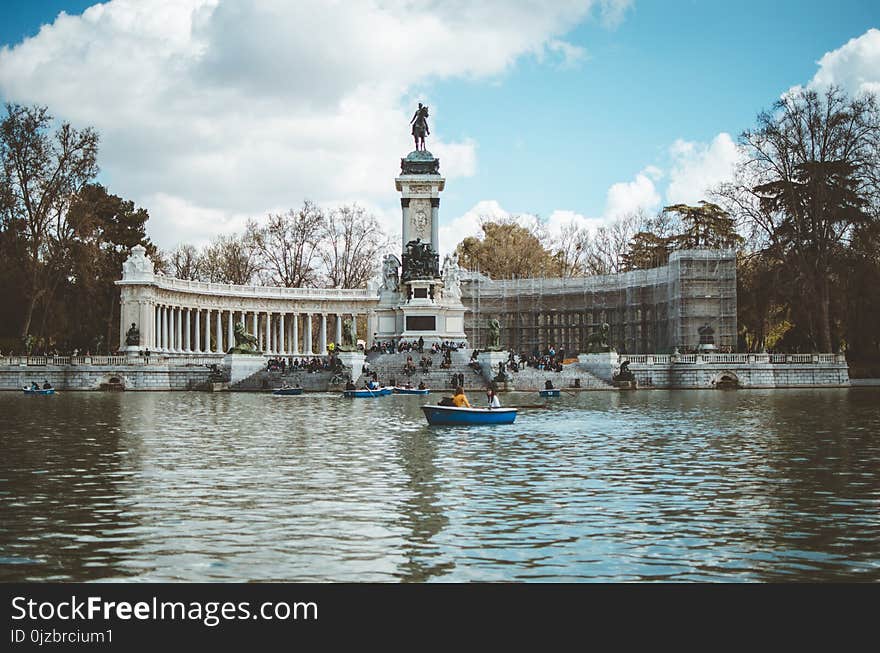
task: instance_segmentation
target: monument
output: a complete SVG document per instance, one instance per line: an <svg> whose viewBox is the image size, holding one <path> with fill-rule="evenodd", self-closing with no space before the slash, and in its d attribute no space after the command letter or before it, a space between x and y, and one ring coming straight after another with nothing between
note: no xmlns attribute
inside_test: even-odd
<svg viewBox="0 0 880 653"><path fill-rule="evenodd" d="M256 336L247 332L245 325L240 322L234 325L234 346L230 347L223 361L223 365L228 375L230 383L234 384L250 376L265 367L265 361Z"/></svg>
<svg viewBox="0 0 880 653"><path fill-rule="evenodd" d="M396 189L401 193L402 237L400 257L390 254L384 258L379 303L376 308L372 330L377 340L418 340L421 336L425 343L449 341L465 342L464 322L465 306L461 303L460 273L457 258L452 255L445 257L442 270L439 261L439 196L445 185L445 180L440 174L440 161L425 147L425 139L430 133L428 125L428 107L420 104L410 122L416 149L401 159L401 174L395 179Z"/></svg>
<svg viewBox="0 0 880 653"><path fill-rule="evenodd" d="M345 319L342 326L342 340L337 350L337 356L351 380L355 381L361 376L364 366L365 354L358 349L354 320L350 319Z"/></svg>

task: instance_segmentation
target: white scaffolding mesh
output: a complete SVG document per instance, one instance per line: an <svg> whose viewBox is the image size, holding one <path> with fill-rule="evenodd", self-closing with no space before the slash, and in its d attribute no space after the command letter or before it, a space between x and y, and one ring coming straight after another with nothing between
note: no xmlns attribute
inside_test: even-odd
<svg viewBox="0 0 880 653"><path fill-rule="evenodd" d="M613 275L561 278L533 278L493 280L478 272L468 272L463 275L462 300L470 310L466 313L465 328L471 347L486 347L488 319L495 318L502 323L502 345L520 351L527 351L552 345L573 355L587 350L587 338L605 323L609 323L611 344L621 353L664 353L676 347L682 352L695 350L700 342L699 328L707 323L714 331L714 344L721 350L735 351L737 337L736 306L736 260L734 250L685 250L674 252L667 266Z"/></svg>

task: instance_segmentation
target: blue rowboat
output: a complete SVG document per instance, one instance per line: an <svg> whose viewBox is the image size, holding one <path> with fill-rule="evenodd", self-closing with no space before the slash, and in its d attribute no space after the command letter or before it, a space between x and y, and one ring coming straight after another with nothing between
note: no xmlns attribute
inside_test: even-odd
<svg viewBox="0 0 880 653"><path fill-rule="evenodd" d="M429 389L406 388L396 387L393 390L394 394L415 395L425 395L429 394Z"/></svg>
<svg viewBox="0 0 880 653"><path fill-rule="evenodd" d="M561 391L558 389L547 389L539 391L540 396L545 397L559 397Z"/></svg>
<svg viewBox="0 0 880 653"><path fill-rule="evenodd" d="M423 405L422 409L430 425L485 425L508 424L514 423L517 413L517 408L476 408L454 407L434 405Z"/></svg>
<svg viewBox="0 0 880 653"><path fill-rule="evenodd" d="M366 398L383 396L392 394L392 389L389 387L385 387L372 390L367 389L349 390L344 390L343 393L344 397L351 398Z"/></svg>
<svg viewBox="0 0 880 653"><path fill-rule="evenodd" d="M300 395L304 392L302 388L281 388L273 391L272 394L278 396L289 396Z"/></svg>
<svg viewBox="0 0 880 653"><path fill-rule="evenodd" d="M33 395L54 395L55 393L54 388L47 389L43 389L23 388L24 394Z"/></svg>

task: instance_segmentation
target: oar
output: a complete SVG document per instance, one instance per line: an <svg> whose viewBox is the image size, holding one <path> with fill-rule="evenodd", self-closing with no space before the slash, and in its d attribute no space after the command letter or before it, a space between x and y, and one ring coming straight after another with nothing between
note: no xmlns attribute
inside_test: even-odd
<svg viewBox="0 0 880 653"><path fill-rule="evenodd" d="M531 405L515 405L505 406L501 408L536 409L545 409L550 407L546 404L533 404Z"/></svg>
<svg viewBox="0 0 880 653"><path fill-rule="evenodd" d="M365 383L365 389L367 389L370 393L371 397L375 397L375 396L370 388Z"/></svg>

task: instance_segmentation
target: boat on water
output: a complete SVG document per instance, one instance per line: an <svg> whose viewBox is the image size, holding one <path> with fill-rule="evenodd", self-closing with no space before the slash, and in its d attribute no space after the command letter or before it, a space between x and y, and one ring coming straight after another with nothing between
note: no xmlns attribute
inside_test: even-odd
<svg viewBox="0 0 880 653"><path fill-rule="evenodd" d="M393 387L393 394L416 395L425 395L429 394L430 390L426 388L424 389L413 388Z"/></svg>
<svg viewBox="0 0 880 653"><path fill-rule="evenodd" d="M343 396L349 398L366 398L384 396L392 394L392 387L383 387L373 390L369 389L343 390Z"/></svg>
<svg viewBox="0 0 880 653"><path fill-rule="evenodd" d="M517 408L473 408L433 405L422 405L422 409L429 424L434 425L501 425L514 423L517 413Z"/></svg>
<svg viewBox="0 0 880 653"><path fill-rule="evenodd" d="M33 388L25 387L21 389L23 390L24 394L33 395L55 395L55 389L53 388L44 389L40 388Z"/></svg>
<svg viewBox="0 0 880 653"><path fill-rule="evenodd" d="M278 396L289 396L300 395L304 392L302 388L280 388L273 391L272 394Z"/></svg>
<svg viewBox="0 0 880 653"><path fill-rule="evenodd" d="M561 392L559 389L547 389L539 391L540 396L545 397L559 397Z"/></svg>

